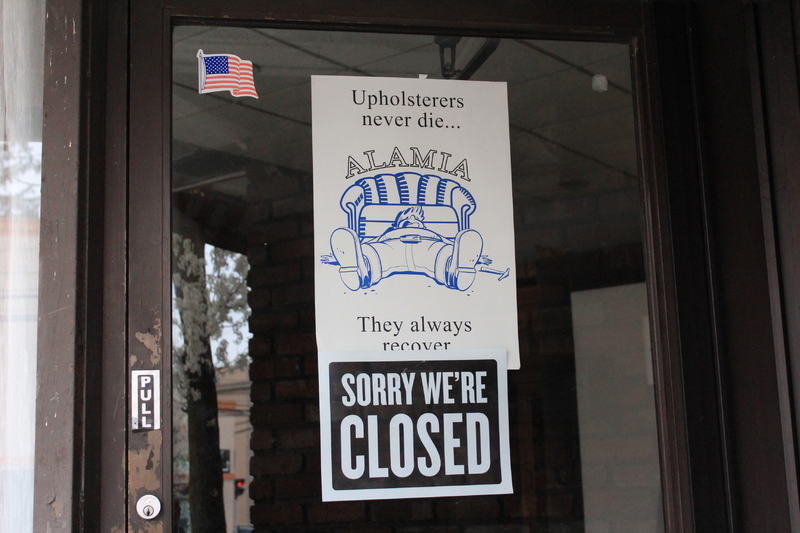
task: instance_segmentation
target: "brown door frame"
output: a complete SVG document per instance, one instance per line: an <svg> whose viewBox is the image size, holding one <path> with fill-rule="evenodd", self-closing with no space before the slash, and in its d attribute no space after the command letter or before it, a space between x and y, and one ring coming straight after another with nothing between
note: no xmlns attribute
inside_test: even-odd
<svg viewBox="0 0 800 533"><path fill-rule="evenodd" d="M162 265L162 272L169 272L169 224L170 118L171 26L176 23L227 23L233 25L259 24L263 20L277 21L292 19L292 25L273 21L274 26L385 30L450 31L578 39L614 40L631 43L637 76L638 124L644 157L642 173L645 178L644 201L647 206L648 270L650 286L655 289L654 327L659 381L657 400L661 430L662 468L665 499L665 521L670 531L691 531L690 510L704 497L703 506L716 504L727 508L727 501L714 501L715 492L701 493L691 485L690 468L707 476L713 475L705 461L693 465L686 444L690 434L684 422L686 412L675 391L685 390L678 352L670 349L683 341L680 337L670 254L666 250L675 249L664 221L669 219L665 178L669 168L659 150L657 104L650 90L655 73L648 61L645 24L649 11L636 4L593 4L594 10L562 11L548 4L537 11L517 8L489 10L483 2L458 2L458 21L451 20L455 5L431 4L423 7L412 2L394 2L389 5L358 4L355 16L342 17L342 5L316 1L305 5L303 14L293 14L293 2L270 4L271 13L254 10L250 1L229 2L225 7L201 7L191 0L171 2L168 8L156 0L136 4L131 13L131 93L129 191L130 202L147 207L130 209L129 253L140 260L129 265L129 301L137 304L129 309L129 353L138 360L130 370L152 366L142 359L142 346L136 336L146 335L162 342L161 353L168 354L169 330L157 330L169 314L169 278L153 272L152 265ZM129 498L129 508L148 486L170 487L170 442L150 442L145 434L129 433ZM157 465L140 480L133 475L143 458L155 456ZM706 295L705 279L691 277L692 290L680 293ZM169 413L170 383L163 365L164 411ZM714 377L713 361L702 371ZM130 524L139 527L139 519L129 513ZM156 281L160 282L161 292L150 289ZM702 417L719 416L716 408ZM693 300L692 309L704 308ZM157 482L159 453L161 473ZM727 514L717 511L723 520Z"/></svg>
<svg viewBox="0 0 800 533"><path fill-rule="evenodd" d="M382 3L363 0L303 2L276 0L265 13L262 2L234 0L213 7L190 0L138 1L51 0L48 7L47 53L60 59L46 68L45 145L43 208L40 394L38 407L37 466L52 461L53 454L71 457L68 467L46 464L36 469L36 530L125 530L143 525L127 514L141 490L158 494L171 483L169 439L128 430L128 375L133 368L161 367L165 391L169 391L168 357L170 312L169 291L169 146L171 25L176 21L326 28L484 33L512 36L632 42L643 173L648 284L652 301L665 520L669 531L738 531L734 508L748 509L748 493L736 483L740 466L753 457L732 438L747 433L746 413L729 413L729 395L741 403L740 376L731 370L730 354L738 356L722 316L730 318L734 304L720 297L733 283L717 277L731 263L713 239L735 215L712 210L709 195L720 194L720 179L707 171L704 147L710 144L697 101L704 101L696 79L714 68L692 35L698 15L679 3L586 2L577 9L571 2L511 3L491 7L477 0L419 4L410 0ZM64 308L62 294L66 286L76 297ZM62 76L81 81L73 85L57 85ZM163 394L165 413L169 412L169 394ZM759 339L759 352L773 349ZM756 309L757 319L763 323L763 306ZM759 408L766 412L775 407L767 401ZM58 398L70 398L70 405L58 404ZM724 252L737 249L735 244L725 244ZM74 254L64 254L64 247L74 246ZM58 369L72 368L66 379ZM57 281L45 273L59 271ZM61 141L75 138L74 147Z"/></svg>
<svg viewBox="0 0 800 533"><path fill-rule="evenodd" d="M747 6L747 49L754 114L756 145L766 247L768 275L775 347L775 357L791 524L794 530L800 530L800 489L797 469L800 438L797 428L800 417L800 398L794 393L800 389L800 273L796 267L800 258L800 186L796 174L800 166L800 159L796 148L800 142L800 73L797 62L798 46L800 42L800 2L796 0L781 0Z"/></svg>

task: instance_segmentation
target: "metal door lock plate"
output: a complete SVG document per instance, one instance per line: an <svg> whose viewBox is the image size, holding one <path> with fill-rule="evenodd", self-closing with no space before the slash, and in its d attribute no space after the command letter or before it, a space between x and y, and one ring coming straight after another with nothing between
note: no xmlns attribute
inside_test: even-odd
<svg viewBox="0 0 800 533"><path fill-rule="evenodd" d="M145 495L138 500L136 508L138 515L142 518L148 520L154 519L160 513L161 507L160 499L153 495Z"/></svg>

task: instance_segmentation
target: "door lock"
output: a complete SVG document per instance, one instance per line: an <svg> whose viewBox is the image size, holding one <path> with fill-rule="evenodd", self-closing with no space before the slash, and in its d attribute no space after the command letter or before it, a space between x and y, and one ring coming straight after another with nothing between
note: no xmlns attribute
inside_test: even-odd
<svg viewBox="0 0 800 533"><path fill-rule="evenodd" d="M154 519L160 513L161 507L161 502L155 495L144 495L138 501L136 507L137 512L140 517L146 520Z"/></svg>

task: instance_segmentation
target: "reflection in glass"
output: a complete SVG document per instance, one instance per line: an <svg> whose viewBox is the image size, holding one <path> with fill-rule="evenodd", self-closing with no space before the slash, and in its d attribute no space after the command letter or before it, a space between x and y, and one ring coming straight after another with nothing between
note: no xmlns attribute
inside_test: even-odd
<svg viewBox="0 0 800 533"><path fill-rule="evenodd" d="M43 54L45 16L43 0L0 0L1 19L0 30L0 130L0 531L31 531L33 522L35 418L38 306L40 202L41 198Z"/></svg>
<svg viewBox="0 0 800 533"><path fill-rule="evenodd" d="M176 212L173 239L173 469L177 531L225 531L226 515L231 513L223 486L225 477L232 473L231 456L235 449L236 422L249 433L249 425L246 420L248 399L230 395L236 390L225 390L225 383L245 383L244 392L250 390L246 378L247 347L249 308L247 304L247 275L248 265L246 256L205 244L195 225Z"/></svg>
<svg viewBox="0 0 800 533"><path fill-rule="evenodd" d="M227 518L227 532L246 525L271 531L377 530L403 532L443 527L445 532L662 532L660 480L645 280L639 175L629 49L623 44L502 39L470 78L508 83L517 258L517 288L522 369L508 373L514 491L512 495L323 504L320 498L319 431L314 320L312 186L310 76L314 74L442 78L465 73L476 54L492 40L474 37L456 40L454 65L442 66L435 36L189 26L175 28L173 58L173 202L176 228L187 219L192 227L175 232L194 239L194 254L200 257L199 242L247 255L250 342L242 401L235 406L249 405L249 426L221 430L217 452L228 449L226 435L246 431L246 451L234 453L233 477L244 479L245 494L236 499L233 479L223 481L223 493L230 486L236 519ZM225 93L197 94L197 53L202 48L205 53L231 53L253 61L259 99L236 99ZM174 442L193 439L191 430L182 433L176 418ZM218 370L217 395L231 386ZM176 465L175 487L182 491L186 482ZM239 470L237 456L253 455Z"/></svg>

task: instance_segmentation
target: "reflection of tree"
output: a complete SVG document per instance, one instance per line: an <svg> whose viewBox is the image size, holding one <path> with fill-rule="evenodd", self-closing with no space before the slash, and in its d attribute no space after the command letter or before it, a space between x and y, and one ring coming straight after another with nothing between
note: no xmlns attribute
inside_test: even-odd
<svg viewBox="0 0 800 533"><path fill-rule="evenodd" d="M41 142L0 142L0 216L32 217L38 219L40 199Z"/></svg>
<svg viewBox="0 0 800 533"><path fill-rule="evenodd" d="M23 173L31 171L38 175L41 171L41 143L15 142L2 142L0 145L0 168L2 168L2 172L0 172L0 184L6 183L16 173Z"/></svg>
<svg viewBox="0 0 800 533"><path fill-rule="evenodd" d="M178 232L173 235L173 281L175 289L175 302L183 344L173 348L174 383L178 402L182 400L188 428L189 485L189 505L193 533L225 533L225 520L222 493L222 465L220 456L217 397L215 375L215 366L227 366L241 363L246 357L246 353L232 358L227 354L228 342L223 335L224 329L231 331L227 335L242 340L241 327L248 318L246 278L247 258L216 248L211 252L212 272L207 273L202 236L196 225L184 219L175 225ZM219 341L217 349L212 354L211 340Z"/></svg>

